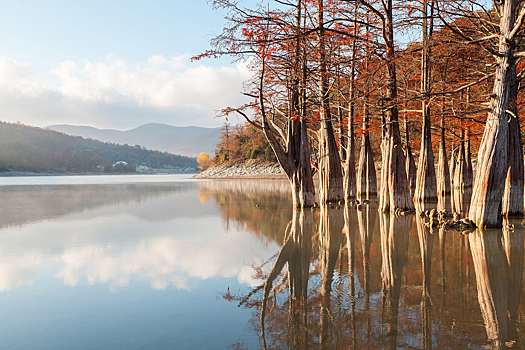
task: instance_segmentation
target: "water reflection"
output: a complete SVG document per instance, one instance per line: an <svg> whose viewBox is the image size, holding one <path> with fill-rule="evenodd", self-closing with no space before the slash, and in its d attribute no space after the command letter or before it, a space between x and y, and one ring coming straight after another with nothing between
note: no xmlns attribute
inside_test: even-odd
<svg viewBox="0 0 525 350"><path fill-rule="evenodd" d="M495 348L520 344L519 300L521 295L524 253L523 229L520 225L507 223L504 231L493 232L477 231L469 235L426 226L424 217L410 215L398 217L377 211L373 205L354 206L347 204L342 208L322 208L317 211L295 211L286 232L286 239L272 272L266 280L260 316L261 341L266 348L315 348L326 349L349 348L391 349L402 348L485 348L487 341ZM291 286L297 285L301 281L300 295ZM300 263L291 256L301 257ZM310 257L310 264L305 261L306 257ZM293 256L291 246L297 251Z"/></svg>
<svg viewBox="0 0 525 350"><path fill-rule="evenodd" d="M0 214L0 290L15 294L21 285L38 284L45 270L62 285L90 288L99 283L114 292L120 292L124 287L142 283L157 291L184 290L199 295L202 281L227 278L228 285L207 288L254 310L248 325L262 348L385 349L482 348L522 347L524 334L520 316L525 309L520 302L524 264L524 245L523 228L519 222L506 222L503 230L478 230L468 235L425 226L425 218L415 215L397 217L378 212L376 200L366 204L298 211L292 209L288 183L279 181L212 181L195 183L67 187L40 187L3 189L4 216ZM465 212L469 194L463 191L437 205L454 204L453 208ZM9 198L20 207L18 211L8 208Z"/></svg>
<svg viewBox="0 0 525 350"><path fill-rule="evenodd" d="M390 349L396 349L398 331L398 311L403 271L407 258L409 232L413 216L406 216L399 218L381 212L380 217L381 246L382 258L382 267L381 271L383 291L383 311L385 315L387 343Z"/></svg>
<svg viewBox="0 0 525 350"><path fill-rule="evenodd" d="M507 226L502 230L486 230L478 229L473 233L469 235L469 239L476 276L479 303L485 326L488 339L492 349L502 349L509 345L515 345L517 334L516 323L517 319L523 272L523 259L524 255L523 236L523 229ZM509 225L508 221L504 224Z"/></svg>

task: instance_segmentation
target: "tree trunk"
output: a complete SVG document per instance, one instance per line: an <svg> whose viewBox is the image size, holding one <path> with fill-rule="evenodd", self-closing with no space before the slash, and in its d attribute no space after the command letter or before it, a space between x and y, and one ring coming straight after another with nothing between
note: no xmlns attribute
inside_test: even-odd
<svg viewBox="0 0 525 350"><path fill-rule="evenodd" d="M432 19L433 15L432 9L431 14L430 31L428 27L427 22L428 3L427 0L423 0L422 9L423 14L422 21L422 44L423 46L421 60L421 91L425 96L422 102L422 129L421 144L414 197L414 201L437 201L437 184L432 143L430 112L430 97L429 99L430 87L431 61L430 59L431 51L429 42L432 35L433 23Z"/></svg>
<svg viewBox="0 0 525 350"><path fill-rule="evenodd" d="M454 180L457 163L456 156L457 158L457 150L453 148L451 152L450 167L449 165L450 182L451 190L455 187Z"/></svg>
<svg viewBox="0 0 525 350"><path fill-rule="evenodd" d="M469 217L479 227L494 227L501 226L502 199L505 187L505 182L501 180L505 178L508 172L508 153L509 131L508 118L512 116L508 111L513 102L511 90L516 81L515 59L513 55L514 38L511 37L516 16L517 0L507 0L501 5L499 50L500 57L497 58L497 66L495 75L493 92L491 96L490 107L484 133L478 154L478 163Z"/></svg>
<svg viewBox="0 0 525 350"><path fill-rule="evenodd" d="M445 136L445 123L444 112L442 109L441 122L441 127L440 140L439 153L437 175L437 188L438 196L444 196L450 193L451 189L451 182L447 156Z"/></svg>
<svg viewBox="0 0 525 350"><path fill-rule="evenodd" d="M406 114L404 119L405 129L405 165L407 176L409 187L411 197L413 197L416 185L416 180L417 172L415 162L411 148L409 138L408 117Z"/></svg>
<svg viewBox="0 0 525 350"><path fill-rule="evenodd" d="M386 0L386 13L384 25L385 33L384 37L385 41L387 74L387 93L386 97L387 107L387 115L386 138L383 143L382 177L379 209L383 211L389 210L392 212L399 208L405 210L414 210L414 204L410 193L405 166L405 157L402 150L398 116L397 99L396 67L395 58L395 52L393 30L393 11L392 0Z"/></svg>
<svg viewBox="0 0 525 350"><path fill-rule="evenodd" d="M519 121L517 117L518 111L516 103L517 97L518 84L515 80L511 88L512 103L510 104L509 109L512 114L508 115L509 119L508 126L509 130L508 135L508 161L504 192L502 200L502 214L506 216L522 216L524 212L524 168L523 149Z"/></svg>
<svg viewBox="0 0 525 350"><path fill-rule="evenodd" d="M336 202L344 199L343 182L343 177L340 159L331 119L330 104L328 85L325 45L325 36L323 12L323 0L318 0L317 16L319 29L318 34L319 66L319 77L320 111L319 150L319 174L320 182L319 191L321 204Z"/></svg>
<svg viewBox="0 0 525 350"><path fill-rule="evenodd" d="M355 4L354 24L354 38L352 42L351 63L351 69L350 96L348 120L348 143L345 168L344 187L344 199L355 198L357 190L356 185L356 175L355 152L355 134L354 125L355 103L355 75L356 56L357 48L356 44L357 28L357 4Z"/></svg>
<svg viewBox="0 0 525 350"><path fill-rule="evenodd" d="M373 196L377 196L377 178L374 159L371 147L368 125L369 121L368 108L366 101L365 102L363 120L363 136L361 142L361 146L357 176L357 195L358 199L368 199Z"/></svg>
<svg viewBox="0 0 525 350"><path fill-rule="evenodd" d="M433 152L431 138L431 128L428 104L427 106L424 102L422 108L425 109L423 120L423 131L421 141L421 147L417 172L416 185L414 196L414 201L437 201L437 184Z"/></svg>
<svg viewBox="0 0 525 350"><path fill-rule="evenodd" d="M466 130L465 149L466 173L465 176L465 187L472 187L473 185L473 169L471 156L470 137L470 129L468 126Z"/></svg>
<svg viewBox="0 0 525 350"><path fill-rule="evenodd" d="M455 170L454 179L454 187L456 188L463 189L467 187L466 185L467 165L465 154L465 145L463 139L463 131L462 134L462 139L460 142L459 150L458 159Z"/></svg>
<svg viewBox="0 0 525 350"><path fill-rule="evenodd" d="M350 101L350 110L348 120L348 140L346 162L345 166L346 166L345 172L344 185L345 199L355 198L357 190L356 187L356 175L355 152L355 133L353 120L354 112L354 103ZM354 96L352 91L351 96L351 101L353 101Z"/></svg>
<svg viewBox="0 0 525 350"><path fill-rule="evenodd" d="M264 92L265 61L263 55L262 62L262 66L259 78L258 94L262 123L262 129L280 164L289 179L292 191L293 205L298 208L312 207L314 200L314 187L311 167L309 139L307 132L307 125L308 121L305 120L305 109L300 107L299 79L293 79L293 84L291 94L292 111L297 115L289 116L288 132L285 149L276 137L268 122L265 108L263 90ZM301 71L300 64L300 48L301 42L300 27L301 11L300 0L298 0L297 17L297 30L296 51L294 75L299 76ZM305 83L303 80L303 92ZM298 114L299 119L295 118Z"/></svg>

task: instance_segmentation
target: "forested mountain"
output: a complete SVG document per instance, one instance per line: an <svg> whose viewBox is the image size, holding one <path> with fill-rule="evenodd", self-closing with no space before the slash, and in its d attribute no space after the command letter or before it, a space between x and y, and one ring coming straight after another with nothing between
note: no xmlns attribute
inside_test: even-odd
<svg viewBox="0 0 525 350"><path fill-rule="evenodd" d="M189 156L198 156L202 151L212 156L220 134L220 128L207 128L191 126L189 127L177 127L164 124L154 123L149 123L127 131L122 131L111 129L99 129L87 126L63 125L51 125L46 128L58 131L69 135L80 136L86 138L90 138L104 142L108 141L113 143L134 145L139 144L151 149Z"/></svg>
<svg viewBox="0 0 525 350"><path fill-rule="evenodd" d="M111 162L123 161L137 165L150 165L154 167L170 167L197 168L197 163L195 158L171 154L167 152L153 151L139 145L119 145L108 142L101 142L96 140L66 135L60 132L18 124L0 122L0 168L4 171L8 169L39 172L44 171L80 171L93 169Z"/></svg>

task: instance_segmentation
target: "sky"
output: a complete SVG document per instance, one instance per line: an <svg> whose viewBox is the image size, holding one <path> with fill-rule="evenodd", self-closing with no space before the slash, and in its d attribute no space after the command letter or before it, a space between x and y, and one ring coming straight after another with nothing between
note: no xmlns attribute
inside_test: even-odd
<svg viewBox="0 0 525 350"><path fill-rule="evenodd" d="M137 1L131 0L91 1L75 0L0 0L0 120L42 127L54 124L88 125L96 127L126 130L148 123L163 123L176 126L196 126L215 127L224 124L224 119L215 117L215 111L230 106L237 106L245 101L241 94L243 81L249 79L251 73L242 62L233 62L232 58L206 59L192 63L189 58L210 48L209 42L225 25L224 12L213 10L206 0Z"/></svg>

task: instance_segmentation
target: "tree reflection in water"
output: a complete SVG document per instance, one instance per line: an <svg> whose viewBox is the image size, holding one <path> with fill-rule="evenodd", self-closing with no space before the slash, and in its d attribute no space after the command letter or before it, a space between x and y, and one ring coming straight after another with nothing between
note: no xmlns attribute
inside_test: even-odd
<svg viewBox="0 0 525 350"><path fill-rule="evenodd" d="M384 213L380 213L381 248L382 256L382 267L381 271L383 295L383 311L387 327L386 332L388 347L395 350L397 344L398 328L398 318L399 302L403 271L407 258L409 234L412 216L404 216L400 218Z"/></svg>
<svg viewBox="0 0 525 350"><path fill-rule="evenodd" d="M270 237L281 237L284 242L269 274L265 275L263 285L248 295L251 301L241 298L243 306L257 307L251 326L261 335L261 344L267 349L377 349L486 348L487 339L494 348L509 346L520 348L523 336L518 312L522 283L524 252L524 239L521 224L502 231L477 231L468 235L425 226L425 219L415 215L397 216L378 212L377 206L363 205L359 210L347 203L344 208L296 211L282 233L273 232ZM466 211L464 196L469 193L457 193L457 202Z"/></svg>
<svg viewBox="0 0 525 350"><path fill-rule="evenodd" d="M469 240L476 276L479 303L485 326L488 339L492 349L502 349L515 344L517 335L516 328L517 313L519 304L523 271L523 228L518 225L513 229L506 228L510 222L506 221L503 230L488 230L478 229L473 233L469 235Z"/></svg>

